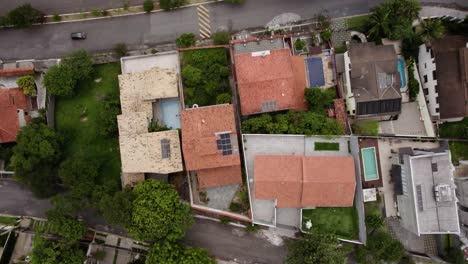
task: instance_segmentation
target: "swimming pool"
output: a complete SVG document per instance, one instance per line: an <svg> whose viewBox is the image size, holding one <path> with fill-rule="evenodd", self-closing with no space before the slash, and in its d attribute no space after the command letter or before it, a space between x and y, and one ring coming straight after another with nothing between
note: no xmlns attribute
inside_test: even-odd
<svg viewBox="0 0 468 264"><path fill-rule="evenodd" d="M401 80L401 89L405 89L406 87L406 81L405 68L405 64L404 59L403 57L399 57L398 60L398 70L400 74Z"/></svg>
<svg viewBox="0 0 468 264"><path fill-rule="evenodd" d="M364 172L364 175L365 181L369 181L378 180L379 178L375 149L375 147L368 147L370 148L365 148L361 149L361 153Z"/></svg>

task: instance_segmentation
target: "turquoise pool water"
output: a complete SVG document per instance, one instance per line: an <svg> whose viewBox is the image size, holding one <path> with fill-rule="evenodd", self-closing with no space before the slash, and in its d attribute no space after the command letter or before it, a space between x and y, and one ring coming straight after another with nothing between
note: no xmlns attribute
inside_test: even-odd
<svg viewBox="0 0 468 264"><path fill-rule="evenodd" d="M401 88L406 88L406 83L405 66L404 58L400 57L398 59L398 70L400 74L401 80Z"/></svg>
<svg viewBox="0 0 468 264"><path fill-rule="evenodd" d="M174 129L180 128L180 102L178 98L175 98L171 99L165 99L161 100L160 105L160 111L161 109L164 124L168 127Z"/></svg>
<svg viewBox="0 0 468 264"><path fill-rule="evenodd" d="M365 181L377 180L379 177L378 173L376 156L374 147L370 147L372 148L365 148L361 149L362 161L363 161L364 173Z"/></svg>

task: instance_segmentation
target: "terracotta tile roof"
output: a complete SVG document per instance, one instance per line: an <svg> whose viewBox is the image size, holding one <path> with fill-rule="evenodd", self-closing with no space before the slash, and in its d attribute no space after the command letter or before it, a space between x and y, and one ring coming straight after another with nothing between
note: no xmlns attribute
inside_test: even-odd
<svg viewBox="0 0 468 264"><path fill-rule="evenodd" d="M31 110L32 108L30 100L24 94L22 88L12 88L10 89L0 89L0 143L14 142L17 134L20 128L19 118L17 110L20 109L27 111Z"/></svg>
<svg viewBox="0 0 468 264"><path fill-rule="evenodd" d="M34 73L34 67L23 67L19 68L16 68L0 69L0 77L5 77L20 76Z"/></svg>
<svg viewBox="0 0 468 264"><path fill-rule="evenodd" d="M299 63L300 57L294 59L289 49L270 50L268 55L263 56L259 54L262 52L246 53L235 55L235 66L240 98L242 115L254 114L262 112L262 102L276 101L277 110L292 109L301 109L305 103L298 102L302 100L296 96L303 96L304 90L298 87L296 90L296 85L305 83L305 67L304 63ZM295 77L300 77L297 81ZM299 94L297 89L300 90ZM300 76L303 72L303 76Z"/></svg>
<svg viewBox="0 0 468 264"><path fill-rule="evenodd" d="M238 184L242 182L241 173L241 165L236 165L234 166L222 167L218 168L199 170L197 171L198 183L198 188L202 189L225 185Z"/></svg>
<svg viewBox="0 0 468 264"><path fill-rule="evenodd" d="M195 171L220 168L240 165L235 119L233 106L228 104L220 105L188 109L181 112L182 146L185 163L187 170L191 171ZM230 133L233 155L223 155L221 151L217 149L217 141L220 137L219 133ZM210 186L218 184L213 180L217 174L219 178L223 176L223 170L215 170L212 172L202 172L199 180L203 186ZM239 174L233 176L239 184L240 169ZM202 179L204 175L208 175L206 180ZM225 179L219 183L229 182Z"/></svg>
<svg viewBox="0 0 468 264"><path fill-rule="evenodd" d="M356 182L355 176L354 161L353 157L349 156L344 157L332 156L327 157L307 156L273 156L269 155L265 156L260 155L255 157L254 164L254 195L256 199L277 199L277 207L347 207L353 205Z"/></svg>
<svg viewBox="0 0 468 264"><path fill-rule="evenodd" d="M344 130L346 130L347 114L346 116L345 104L344 99L334 99L334 113L335 117Z"/></svg>
<svg viewBox="0 0 468 264"><path fill-rule="evenodd" d="M305 96L305 90L307 87L306 71L304 58L300 56L293 56L292 59L292 63L295 82L295 98L294 109L297 110L307 110L308 108L307 101L306 103Z"/></svg>

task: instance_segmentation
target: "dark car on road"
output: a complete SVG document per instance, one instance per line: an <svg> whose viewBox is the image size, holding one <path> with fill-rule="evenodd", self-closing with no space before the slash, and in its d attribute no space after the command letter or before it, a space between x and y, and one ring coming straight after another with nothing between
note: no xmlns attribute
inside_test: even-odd
<svg viewBox="0 0 468 264"><path fill-rule="evenodd" d="M75 40L86 39L86 33L84 32L74 32L72 33L71 34L71 38Z"/></svg>

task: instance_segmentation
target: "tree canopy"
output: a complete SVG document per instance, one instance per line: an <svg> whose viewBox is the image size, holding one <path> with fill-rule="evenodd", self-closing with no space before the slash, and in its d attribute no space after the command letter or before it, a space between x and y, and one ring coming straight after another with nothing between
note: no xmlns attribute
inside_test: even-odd
<svg viewBox="0 0 468 264"><path fill-rule="evenodd" d="M10 11L7 15L6 24L10 24L17 28L26 28L31 27L34 23L42 23L44 20L44 14L38 10L34 8L28 2Z"/></svg>
<svg viewBox="0 0 468 264"><path fill-rule="evenodd" d="M170 240L176 240L182 238L185 234L186 229L190 227L193 222L190 212L190 206L179 201L179 196L172 185L155 180L149 179L137 185L133 191L134 197L131 224L128 229L129 233L139 240L152 241L165 239Z"/></svg>
<svg viewBox="0 0 468 264"><path fill-rule="evenodd" d="M186 247L180 243L177 242L173 243L165 241L160 243L155 243L150 250L148 256L146 260L146 264L157 264L161 263L170 264L214 264L217 262L215 260L209 257L207 252L203 249L199 248Z"/></svg>
<svg viewBox="0 0 468 264"><path fill-rule="evenodd" d="M406 253L401 243L397 240L391 237L391 235L385 232L379 232L375 234L370 236L369 235L366 247L360 247L356 252L356 260L360 263L366 264L369 263L379 263L383 261L385 263L397 263L405 257Z"/></svg>
<svg viewBox="0 0 468 264"><path fill-rule="evenodd" d="M185 0L160 0L159 3L161 9L165 10L169 10L182 6L184 3L185 5Z"/></svg>
<svg viewBox="0 0 468 264"><path fill-rule="evenodd" d="M32 97L36 96L36 85L35 80L33 75L27 75L17 78L16 82L18 86L18 87L22 88L25 95L28 96L32 96Z"/></svg>
<svg viewBox="0 0 468 264"><path fill-rule="evenodd" d="M90 55L86 50L82 49L78 49L70 54L62 60L62 64L67 66L71 69L73 74L73 78L78 81L88 79L91 75L93 71L93 64L92 59Z"/></svg>
<svg viewBox="0 0 468 264"><path fill-rule="evenodd" d="M427 19L421 21L421 31L418 33L422 36L421 37L424 42L430 42L439 39L443 37L445 33L445 28L442 23L439 19Z"/></svg>
<svg viewBox="0 0 468 264"><path fill-rule="evenodd" d="M104 136L109 137L113 137L118 135L118 131L117 116L121 113L120 106L120 98L118 94L110 94L105 97L102 102L101 107L102 109L99 111L97 119L99 124L100 124L99 129L99 133Z"/></svg>
<svg viewBox="0 0 468 264"><path fill-rule="evenodd" d="M293 241L288 244L288 254L285 263L288 264L301 264L305 263L312 264L328 263L333 264L340 264L345 263L345 251L338 247L338 241L336 237L326 234L316 234L312 235L308 235L304 237Z"/></svg>
<svg viewBox="0 0 468 264"><path fill-rule="evenodd" d="M42 232L36 232L33 239L33 247L31 257L31 264L82 264L85 259L85 255L83 251L75 244L70 245L70 244L61 243L56 241L48 240Z"/></svg>
<svg viewBox="0 0 468 264"><path fill-rule="evenodd" d="M231 41L231 36L229 32L225 31L219 31L213 34L213 44L218 45L225 45L229 44L230 39Z"/></svg>
<svg viewBox="0 0 468 264"><path fill-rule="evenodd" d="M124 189L123 191L119 191L112 195L108 194L104 194L101 198L99 202L99 208L103 216L109 224L116 225L124 227L131 226L132 222L132 204L134 199L134 195L130 189Z"/></svg>
<svg viewBox="0 0 468 264"><path fill-rule="evenodd" d="M176 45L180 48L185 48L190 47L195 45L195 35L192 33L185 33L180 36L180 37L176 39ZM162 0L161 2L163 2Z"/></svg>
<svg viewBox="0 0 468 264"><path fill-rule="evenodd" d="M326 113L327 108L333 106L333 101L336 97L336 92L334 88L330 88L323 90L317 87L312 87L314 88L309 88L305 89L305 97L308 105L309 111L311 111L319 113Z"/></svg>
<svg viewBox="0 0 468 264"><path fill-rule="evenodd" d="M30 124L22 128L19 132L16 139L17 144L13 149L10 166L15 172L15 176L20 180L26 183L37 196L44 197L51 195L54 191L58 179L55 171L55 167L60 160L62 153L63 138L45 124L38 122L31 122Z"/></svg>
<svg viewBox="0 0 468 264"><path fill-rule="evenodd" d="M48 92L53 95L62 96L68 96L72 94L77 81L73 75L73 70L69 66L65 65L55 65L50 67L47 72L44 76L43 82Z"/></svg>

